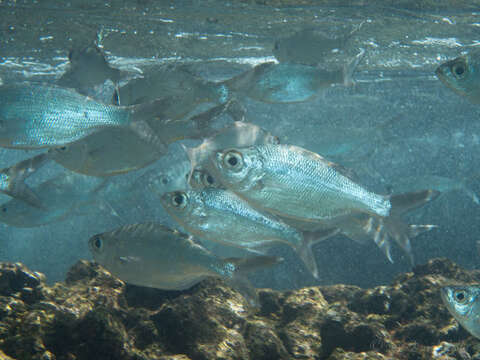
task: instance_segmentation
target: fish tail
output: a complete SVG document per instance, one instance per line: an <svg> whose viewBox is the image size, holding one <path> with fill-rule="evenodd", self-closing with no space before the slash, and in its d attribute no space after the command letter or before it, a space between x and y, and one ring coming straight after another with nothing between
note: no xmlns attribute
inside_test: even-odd
<svg viewBox="0 0 480 360"><path fill-rule="evenodd" d="M25 180L40 169L50 158L49 153L43 153L20 162L8 168L0 170L0 173L5 174L8 180L8 184L6 188L0 190L2 192L12 197L20 199L33 206L39 208L44 208L43 204L38 196L25 182Z"/></svg>
<svg viewBox="0 0 480 360"><path fill-rule="evenodd" d="M362 59L366 51L362 48L360 48L360 52L349 62L345 65L344 64L343 73L344 85L346 86L350 86L354 84L353 77L354 72L355 72L358 65Z"/></svg>
<svg viewBox="0 0 480 360"><path fill-rule="evenodd" d="M391 209L390 214L394 216L400 216L410 211L418 208L423 206L428 203L436 199L440 195L440 191L430 190L424 190L407 193L399 194L390 196Z"/></svg>
<svg viewBox="0 0 480 360"><path fill-rule="evenodd" d="M259 307L258 295L255 289L246 276L250 272L263 268L272 266L282 262L284 258L271 256L261 255L263 256L257 256L245 258L228 258L224 260L227 263L233 264L235 269L232 276L227 282L235 289L241 293L252 307Z"/></svg>

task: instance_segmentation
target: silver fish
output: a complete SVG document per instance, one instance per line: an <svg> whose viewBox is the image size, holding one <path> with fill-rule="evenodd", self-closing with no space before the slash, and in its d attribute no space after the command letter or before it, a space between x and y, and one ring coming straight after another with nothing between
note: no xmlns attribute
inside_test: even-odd
<svg viewBox="0 0 480 360"><path fill-rule="evenodd" d="M270 103L292 103L310 101L322 89L334 84L352 85L352 77L354 72L364 53L363 49L352 61L345 66L343 70L326 70L313 66L300 64L286 63L277 64L272 62L261 64L246 72L224 82L229 91L238 94L260 101Z"/></svg>
<svg viewBox="0 0 480 360"><path fill-rule="evenodd" d="M260 145L246 148L229 149L218 152L211 158L215 178L227 188L233 191L245 199L255 207L295 222L309 222L322 224L323 227L341 227L353 216L364 215L367 221L370 217L378 219L385 228L385 233L392 237L408 255L413 264L413 257L409 238L410 228L399 219L400 215L413 204L428 202L438 196L438 192L429 190L419 193L408 194L397 201L393 212L390 197L371 192L344 175L341 167L328 161L319 155L293 145ZM375 241L383 242L379 232L372 232ZM390 251L385 250L388 257Z"/></svg>
<svg viewBox="0 0 480 360"><path fill-rule="evenodd" d="M478 338L480 338L480 324L479 320L480 308L480 286L476 285L472 285L468 286L446 286L441 289L441 297L446 307L451 314L469 333Z"/></svg>
<svg viewBox="0 0 480 360"><path fill-rule="evenodd" d="M30 205L22 200L16 199L0 204L0 222L16 227L33 227L56 222L63 220L73 214L83 206L96 202L96 190L104 183L104 179L91 177L72 173L63 173L34 187L33 190L38 197L41 207L35 207Z"/></svg>
<svg viewBox="0 0 480 360"><path fill-rule="evenodd" d="M232 258L223 260L215 256L200 245L194 242L192 237L157 223L145 223L124 226L116 230L96 235L89 239L89 247L95 261L127 283L143 286L171 290L181 290L189 288L208 277L222 278L229 281L236 287L240 284L240 290L245 290L245 280L242 275L246 272L257 268L274 265L282 260L280 258L264 256L242 259ZM255 293L253 289L248 289L247 293L243 292L251 300L255 298Z"/></svg>
<svg viewBox="0 0 480 360"><path fill-rule="evenodd" d="M156 136L147 122L156 123L167 121L162 112L165 104L165 98L154 102L131 107L118 107L111 105L104 105L69 89L51 85L33 84L17 84L0 86L0 97L2 101L0 105L0 146L24 149L61 146L80 139L104 128L111 127L122 127L131 129L145 139L161 147L162 143Z"/></svg>
<svg viewBox="0 0 480 360"><path fill-rule="evenodd" d="M283 243L289 245L297 252L304 263L314 276L318 278L318 268L311 248L312 244L327 236L331 236L336 230L329 231L325 234L313 234L309 236L298 231L272 216L265 215L254 208L247 202L228 190L212 188L208 188L201 190L177 191L164 194L161 198L161 203L169 214L188 231L199 238L253 250L269 246L276 243Z"/></svg>

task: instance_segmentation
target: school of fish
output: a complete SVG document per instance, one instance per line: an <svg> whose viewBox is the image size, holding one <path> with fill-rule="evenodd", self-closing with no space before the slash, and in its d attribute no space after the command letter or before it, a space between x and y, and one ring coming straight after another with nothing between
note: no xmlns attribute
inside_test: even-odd
<svg viewBox="0 0 480 360"><path fill-rule="evenodd" d="M316 29L306 29L275 42L273 52L278 61L263 63L227 80L212 82L199 77L187 65L168 65L122 84L121 80L126 74L110 66L98 46L90 46L69 53L70 68L55 84L39 83L16 83L0 85L0 146L19 150L46 149L42 153L0 170L0 191L12 198L0 206L0 221L13 227L33 227L58 221L92 209L92 204L103 211L107 207L115 213L114 199L109 200L110 192L123 193L135 203L135 188L146 189L183 230L154 222L135 223L92 236L87 243L95 260L118 277L131 284L171 290L187 289L207 277L221 277L240 291L253 306L257 303L256 294L244 274L260 268L274 266L283 258L268 255L269 248L286 245L292 249L313 277L321 279L322 275L312 247L319 242L341 235L362 244L374 242L392 263L392 245L397 243L413 266L412 238L437 226L430 224L408 224L402 219L403 215L436 199L442 191L465 190L477 204L477 196L457 181L445 178L424 176L424 181L415 180L406 193L378 194L362 185L351 170L324 157L346 151L342 144L324 142L325 153L319 154L293 144L283 143L277 136L247 120L242 101L247 98L273 104L307 102L331 85L350 86L353 82L353 75L365 52L362 48L342 69L323 69L318 65L326 54L343 47L362 25L345 36L330 39ZM435 73L442 83L474 103L480 103L480 52L471 52L440 65ZM458 321L474 335L480 338L480 328L476 321L479 287L445 287L441 293L443 301ZM147 171L135 186L115 188L109 182L110 178L145 168L165 155L169 145L184 139L201 140L200 145L189 147L182 145L190 165L173 164L162 173ZM33 187L26 184L49 161L66 168L64 172ZM244 256L225 258L213 251L215 243L244 250ZM214 124L217 119L226 115L231 122L219 130ZM367 138L363 133L354 136L352 144Z"/></svg>

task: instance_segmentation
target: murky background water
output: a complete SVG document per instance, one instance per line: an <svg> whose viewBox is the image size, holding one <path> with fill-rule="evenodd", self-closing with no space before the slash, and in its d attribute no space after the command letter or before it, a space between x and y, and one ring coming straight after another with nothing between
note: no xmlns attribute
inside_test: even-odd
<svg viewBox="0 0 480 360"><path fill-rule="evenodd" d="M334 38L348 37L344 45L326 56L321 66L330 69L339 69L362 48L366 52L354 76L356 83L353 87L334 86L324 90L312 101L295 104L267 104L247 99L241 99L247 110L246 119L265 128L281 138L282 142L305 147L354 170L364 185L379 193L396 192L434 187L448 190L436 201L408 216L409 223L440 225L437 229L412 240L415 256L419 264L432 257L445 256L467 267L476 267L479 261L474 242L478 239L480 207L473 194L479 191L480 109L443 86L434 75L435 66L478 45L480 29L480 7L471 2L406 2L393 8L384 2L341 6L327 2L292 2L155 1L140 0L97 2L0 1L0 79L4 84L27 80L53 82L68 68L68 50L96 41L104 50L111 65L126 72L126 79L137 77L162 63L191 63L198 74L210 80L226 79L262 62L275 60L272 50L275 40L307 28L319 29ZM152 220L172 223L156 199L141 186L134 187L133 195L124 197L127 188L145 172L168 172L172 164L186 157L178 144L173 144L169 154L148 168L112 179L118 188L102 206L96 203L83 207L75 215L55 224L27 229L16 228L0 224L0 260L26 263L29 267L45 273L50 280L61 280L70 265L80 258L91 258L86 243L90 236L128 223ZM320 265L320 284L345 283L370 286L387 282L396 274L409 269L408 261L399 250L394 252L395 264L390 264L373 242L362 247L341 235L316 246L314 251ZM277 288L292 288L316 283L289 249L284 247L273 250L286 258L286 262L272 270L264 270L254 276L256 285ZM0 167L6 167L35 153L18 150L0 150ZM33 183L50 177L61 170L60 166L49 164Z"/></svg>

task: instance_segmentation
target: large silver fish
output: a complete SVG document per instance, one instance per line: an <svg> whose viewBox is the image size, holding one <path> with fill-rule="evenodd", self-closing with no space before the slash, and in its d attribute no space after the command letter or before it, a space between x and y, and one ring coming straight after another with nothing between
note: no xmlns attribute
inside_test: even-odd
<svg viewBox="0 0 480 360"><path fill-rule="evenodd" d="M320 234L304 234L289 226L272 216L266 215L255 209L247 202L228 190L213 188L206 188L202 190L177 191L164 194L161 198L161 203L171 216L188 231L199 238L222 243L232 246L258 250L276 243L283 243L292 247L298 254L307 267L315 277L318 277L318 269L311 248L312 244L334 234L336 229Z"/></svg>
<svg viewBox="0 0 480 360"><path fill-rule="evenodd" d="M104 128L111 127L122 127L131 129L145 139L160 146L161 142L151 130L146 121L164 122L169 119L163 117L162 109L165 102L163 99L155 102L131 107L119 107L111 105L105 105L72 90L51 85L35 84L29 84L4 85L0 87L0 146L14 148L29 149L61 146L80 139Z"/></svg>
<svg viewBox="0 0 480 360"><path fill-rule="evenodd" d="M480 286L476 285L471 285L469 286L446 286L441 289L441 297L446 307L451 314L469 333L478 338L480 338Z"/></svg>
<svg viewBox="0 0 480 360"><path fill-rule="evenodd" d="M145 223L124 226L116 230L96 235L89 239L89 247L96 261L125 282L136 285L171 290L182 290L190 287L208 277L223 278L239 289L251 300L256 299L254 290L245 285L245 280L242 275L249 270L273 265L279 262L280 258L264 256L242 259L233 258L227 259L221 259L215 256L200 245L193 241L192 237L157 223Z"/></svg>
<svg viewBox="0 0 480 360"><path fill-rule="evenodd" d="M437 68L435 72L436 75L442 83L459 95L466 97L469 101L476 104L480 103L480 77L479 73L480 69L480 50L476 50L444 63Z"/></svg>
<svg viewBox="0 0 480 360"><path fill-rule="evenodd" d="M409 238L410 228L398 219L399 215L414 204L423 203L436 197L439 192L427 191L413 195L411 204L408 195L398 200L393 212L390 197L373 193L344 175L340 167L328 161L319 155L293 145L259 145L254 147L230 149L218 152L211 158L215 179L248 201L255 207L296 222L304 222L318 223L325 227L340 227L353 216L366 214L366 219L373 217L380 219L386 230L409 256L413 263Z"/></svg>

